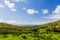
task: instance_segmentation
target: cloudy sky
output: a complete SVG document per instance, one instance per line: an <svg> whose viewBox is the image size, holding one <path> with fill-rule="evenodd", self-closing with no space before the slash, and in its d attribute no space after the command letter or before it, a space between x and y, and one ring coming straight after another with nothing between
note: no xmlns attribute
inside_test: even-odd
<svg viewBox="0 0 60 40"><path fill-rule="evenodd" d="M22 24L23 26L23 24L28 25L35 25L36 24L37 25L46 23L58 20L60 19L60 0L0 0L0 22L3 22L13 24L20 24L18 25Z"/></svg>

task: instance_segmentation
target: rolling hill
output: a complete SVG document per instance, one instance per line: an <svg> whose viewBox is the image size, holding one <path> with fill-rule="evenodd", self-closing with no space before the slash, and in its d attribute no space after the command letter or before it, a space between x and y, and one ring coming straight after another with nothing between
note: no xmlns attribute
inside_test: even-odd
<svg viewBox="0 0 60 40"><path fill-rule="evenodd" d="M11 24L4 23L0 23L0 40L59 40L60 38L59 39L60 35L60 20L53 22L41 25L29 26L19 26Z"/></svg>
<svg viewBox="0 0 60 40"><path fill-rule="evenodd" d="M10 32L19 32L17 33L26 32L30 32L39 31L41 29L51 29L57 26L60 27L60 20L58 21L49 23L41 25L29 26L18 26L11 24L4 23L0 23L0 34L2 29L2 33L3 31Z"/></svg>

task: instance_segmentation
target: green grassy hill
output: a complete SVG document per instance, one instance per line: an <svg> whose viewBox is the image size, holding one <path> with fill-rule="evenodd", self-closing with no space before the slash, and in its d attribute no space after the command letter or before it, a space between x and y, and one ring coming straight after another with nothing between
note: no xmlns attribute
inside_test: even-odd
<svg viewBox="0 0 60 40"><path fill-rule="evenodd" d="M0 40L60 40L60 20L58 21L49 23L41 25L29 26L18 26L11 24L4 23L0 23Z"/></svg>

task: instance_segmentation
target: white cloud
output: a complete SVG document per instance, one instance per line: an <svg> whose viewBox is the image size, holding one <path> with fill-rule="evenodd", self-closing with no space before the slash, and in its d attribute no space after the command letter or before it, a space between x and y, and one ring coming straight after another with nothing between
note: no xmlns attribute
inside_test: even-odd
<svg viewBox="0 0 60 40"><path fill-rule="evenodd" d="M42 24L42 22L18 22L15 20L5 20L2 18L0 18L0 22L3 23L13 24L18 25L22 25L20 24L25 25L35 25Z"/></svg>
<svg viewBox="0 0 60 40"><path fill-rule="evenodd" d="M48 10L46 9L44 9L42 10L43 14L44 15L48 13Z"/></svg>
<svg viewBox="0 0 60 40"><path fill-rule="evenodd" d="M52 11L53 15L51 15L51 17L49 18L59 20L60 18L60 5L57 5L57 6L53 12Z"/></svg>
<svg viewBox="0 0 60 40"><path fill-rule="evenodd" d="M6 7L2 4L0 4L0 8L4 8Z"/></svg>
<svg viewBox="0 0 60 40"><path fill-rule="evenodd" d="M51 15L50 15L46 17L43 17L48 19L59 20L60 18L60 14L53 14Z"/></svg>
<svg viewBox="0 0 60 40"><path fill-rule="evenodd" d="M0 22L5 23L11 24L20 25L37 25L44 24L50 22L50 21L45 22L47 21L35 22L19 22L15 20L5 20L4 18L0 18Z"/></svg>
<svg viewBox="0 0 60 40"><path fill-rule="evenodd" d="M15 20L8 20L0 19L0 22L3 23L14 24L16 25L21 24Z"/></svg>
<svg viewBox="0 0 60 40"><path fill-rule="evenodd" d="M32 14L39 13L39 12L33 9L27 9L27 13L30 14Z"/></svg>
<svg viewBox="0 0 60 40"><path fill-rule="evenodd" d="M27 12L27 13L32 15L36 13L40 13L36 10L32 9L28 9L24 7L22 9Z"/></svg>
<svg viewBox="0 0 60 40"><path fill-rule="evenodd" d="M44 24L49 22L24 22L21 24L30 25L39 25Z"/></svg>
<svg viewBox="0 0 60 40"><path fill-rule="evenodd" d="M12 11L16 11L15 6L15 4L14 3L10 3L10 1L8 0L4 0L5 5L9 7Z"/></svg>
<svg viewBox="0 0 60 40"><path fill-rule="evenodd" d="M3 23L5 23L17 25L39 25L44 24L55 21L57 20L48 21L44 21L46 20L43 21L41 21L39 22L40 21L34 22L19 22L15 20L5 20L4 18L0 18L0 22Z"/></svg>
<svg viewBox="0 0 60 40"><path fill-rule="evenodd" d="M16 11L15 4L16 3L12 3L9 1L16 2L26 2L27 3L29 1L25 0L4 0L4 4L12 10L12 11Z"/></svg>
<svg viewBox="0 0 60 40"><path fill-rule="evenodd" d="M51 20L49 21L41 21L37 22L39 21L35 22L19 22L19 24L26 25L39 25L44 24L55 21L57 20Z"/></svg>
<svg viewBox="0 0 60 40"><path fill-rule="evenodd" d="M57 7L53 12L53 13L58 14L60 14L60 5L57 5Z"/></svg>
<svg viewBox="0 0 60 40"><path fill-rule="evenodd" d="M57 20L60 20L60 5L57 5L57 6L53 12L51 13L54 13L46 17L45 18Z"/></svg>

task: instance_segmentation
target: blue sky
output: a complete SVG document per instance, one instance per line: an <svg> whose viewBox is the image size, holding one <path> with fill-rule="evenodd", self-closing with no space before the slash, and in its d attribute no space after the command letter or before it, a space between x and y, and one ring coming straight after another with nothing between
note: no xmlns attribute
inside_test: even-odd
<svg viewBox="0 0 60 40"><path fill-rule="evenodd" d="M38 25L46 23L51 22L58 20L60 20L60 0L0 0L0 22L3 22L11 24L24 25Z"/></svg>

